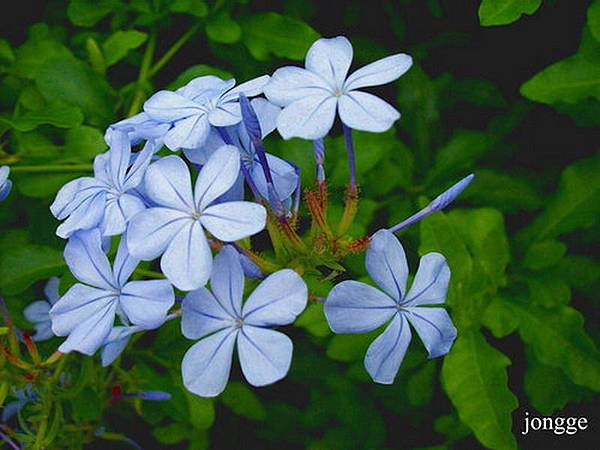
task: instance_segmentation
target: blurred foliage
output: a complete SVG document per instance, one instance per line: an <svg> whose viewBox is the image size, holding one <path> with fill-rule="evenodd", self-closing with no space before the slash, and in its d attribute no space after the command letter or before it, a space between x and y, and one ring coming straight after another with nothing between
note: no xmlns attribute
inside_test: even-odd
<svg viewBox="0 0 600 450"><path fill-rule="evenodd" d="M566 144L557 164L518 165L513 155L541 150L527 147L515 136L545 132L530 128L535 114L553 114L582 130L600 125L600 0L589 2L578 48L512 84L500 86L487 79L461 77L459 68L439 73L436 48L461 47L465 32L438 25L445 16L457 13L450 1L374 2L368 9L359 1L337 3L337 24L323 3L305 0L262 2L222 0L55 0L48 2L44 22L26 24L26 35L0 39L0 164L11 164L15 190L0 207L0 287L17 327L29 329L21 310L41 294L42 281L53 275L62 276L61 291L73 282L62 259L63 242L53 235L56 224L47 209L58 188L67 181L90 172L93 156L105 150L103 131L107 125L139 111L146 97L159 88L175 88L200 75L235 76L241 80L269 72L290 60L299 63L312 42L322 34L347 34L354 43L357 62L363 63L402 50L414 55L417 64L384 95L395 101L404 115L393 131L381 134L356 133L357 173L362 195L358 218L350 232L356 236L399 221L468 172L474 171L477 177L453 211L433 215L400 236L412 263L416 253L442 252L453 270L448 305L460 334L451 352L440 361L428 361L419 345L411 345L394 386L372 385L361 363L365 350L375 335L331 335L319 304L311 304L290 331L296 344L290 378L272 387L251 390L237 371L223 396L211 401L189 394L181 384L179 361L189 345L173 322L143 336L109 369L102 369L98 359L70 355L52 375L39 374L40 401L27 404L19 413L16 438L34 449L125 448L130 438L149 448L306 448L311 450L411 448L517 448L518 404L550 416L572 402L589 401L600 388L600 354L595 343L600 336L597 317L600 263L593 254L600 241L600 155L593 146L574 151ZM479 25L516 27L558 7L558 2L535 0L484 0L459 7L459 14L481 21ZM294 140L284 143L272 137L265 142L269 149L301 166L303 186L312 186L314 169L310 142ZM326 170L335 195L341 198L347 174L342 137L327 138ZM6 355L0 355L0 403L14 400L10 386L21 388L31 381L7 369ZM170 401L111 400L111 387L118 385L125 391L162 390L173 395ZM362 254L348 257L344 263L355 280L365 276ZM417 26L435 31L406 41L417 9ZM333 284L307 280L313 294L324 296ZM44 357L53 353L59 339L38 345ZM508 51L493 56L510 68L512 54ZM30 428L47 427L41 443ZM377 27L358 26L363 20L376 22ZM466 114L481 121L463 120ZM332 206L331 215L343 214Z"/></svg>

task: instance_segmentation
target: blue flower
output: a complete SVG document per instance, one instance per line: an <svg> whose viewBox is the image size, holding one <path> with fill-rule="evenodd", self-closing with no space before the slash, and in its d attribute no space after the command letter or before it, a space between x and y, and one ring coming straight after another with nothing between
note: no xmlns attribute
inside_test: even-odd
<svg viewBox="0 0 600 450"><path fill-rule="evenodd" d="M232 144L239 149L242 163L248 171L258 191L264 198L268 198L268 190L264 172L255 149L243 123L225 128L225 132L230 137ZM267 153L266 155L272 175L275 188L281 200L286 200L293 194L298 182L298 176L295 169L291 164L273 155ZM263 139L276 128L276 121L281 108L260 97L251 101L259 121ZM203 146L197 149L185 149L184 153L191 162L203 165L211 154L226 143L217 129L213 128ZM240 175L235 186L236 192L232 197L243 198L243 179Z"/></svg>
<svg viewBox="0 0 600 450"><path fill-rule="evenodd" d="M169 149L174 150L181 148L197 148L202 146L208 137L211 126L224 127L238 124L241 120L241 114L238 99L239 94L243 93L249 97L260 95L263 91L263 87L269 81L269 76L262 76L246 82L234 88L235 84L234 78L226 81L214 76L202 76L191 81L185 86L173 92L164 90L156 93L144 103L144 110L150 118L160 123L173 124L164 137L164 143Z"/></svg>
<svg viewBox="0 0 600 450"><path fill-rule="evenodd" d="M0 169L0 202L6 199L10 192L12 187L12 181L8 177L11 169L7 166L2 166Z"/></svg>
<svg viewBox="0 0 600 450"><path fill-rule="evenodd" d="M20 390L15 390L13 386L13 392L17 399L4 405L2 409L2 413L1 420L4 423L8 422L17 412L30 402L35 402L39 401L39 395L33 389L31 384L27 384L24 388Z"/></svg>
<svg viewBox="0 0 600 450"><path fill-rule="evenodd" d="M174 303L174 294L171 284L166 280L127 281L140 262L127 253L126 236L122 237L112 268L101 247L101 238L98 229L78 232L70 238L64 252L65 259L72 273L81 282L72 286L50 311L53 332L59 336L69 336L58 349L64 353L75 350L88 355L92 354L105 343L112 329L117 315L125 326L132 324L145 329L158 328L164 321L168 311Z"/></svg>
<svg viewBox="0 0 600 450"><path fill-rule="evenodd" d="M242 372L252 386L262 386L273 383L285 377L290 367L293 347L292 341L285 335L269 328L292 323L305 308L307 301L307 288L301 277L292 270L286 269L271 274L257 287L242 306L242 298L244 287L244 276L237 252L229 246L225 246L215 259L211 280L211 292L205 287L189 293L183 300L182 323L182 332L188 339L201 339L186 352L182 364L183 381L188 390L200 396L211 397L221 394L227 383L231 367L234 347L237 341L238 353Z"/></svg>
<svg viewBox="0 0 600 450"><path fill-rule="evenodd" d="M180 290L196 289L206 284L212 270L212 254L205 234L204 227L217 239L228 242L238 240L260 232L266 225L266 209L257 203L238 201L213 204L216 199L232 187L240 171L240 158L238 150L232 146L223 146L211 156L198 175L193 194L189 169L181 158L173 155L163 158L148 168L145 180L145 193L158 207L149 208L137 215L131 222L128 229L128 246L132 255L143 260L152 260L162 255L160 264L163 273Z"/></svg>
<svg viewBox="0 0 600 450"><path fill-rule="evenodd" d="M115 130L119 131L126 132L129 140L133 146L143 140L153 141L156 149L162 146L162 141L165 135L171 127L171 123L162 123L154 120L145 112L140 113L111 125L107 129L105 133L105 141L110 145Z"/></svg>
<svg viewBox="0 0 600 450"><path fill-rule="evenodd" d="M284 108L277 121L277 128L284 139L299 137L307 139L318 139L324 137L332 127L338 109L343 124L358 130L377 132L387 131L401 114L389 104L375 96L358 90L360 88L384 84L395 80L407 71L413 63L411 57L405 54L398 54L381 59L362 68L347 76L353 57L353 49L347 38L340 36L334 38L317 40L308 51L305 62L305 69L297 67L285 67L278 69L264 89L264 93L270 101Z"/></svg>
<svg viewBox="0 0 600 450"><path fill-rule="evenodd" d="M149 144L137 155L131 165L131 147L127 134L122 131L114 131L111 136L111 147L108 152L97 156L94 162L94 177L82 177L68 183L61 188L49 209L58 220L66 219L57 229L57 235L63 238L67 238L77 231L99 227L103 236L119 235L125 231L127 222L136 214L145 208L144 201L133 191L142 181L147 167L154 153L154 146Z"/></svg>
<svg viewBox="0 0 600 450"><path fill-rule="evenodd" d="M101 356L101 362L103 367L109 366L123 351L127 345L132 334L143 330L145 328L138 326L117 326L112 328L108 336L102 345Z"/></svg>
<svg viewBox="0 0 600 450"><path fill-rule="evenodd" d="M46 300L39 300L32 303L26 307L23 313L26 319L34 324L36 334L32 337L34 341L41 341L49 339L54 336L52 329L52 325L49 313L50 309L58 300L60 296L58 291L59 283L59 279L56 277L52 277L47 283L44 289L44 293L46 296Z"/></svg>
<svg viewBox="0 0 600 450"><path fill-rule="evenodd" d="M434 308L423 306L444 303L450 277L450 271L444 257L438 253L428 253L421 258L418 271L409 291L405 293L408 274L408 268L403 248L394 235L385 229L374 234L366 255L366 268L371 277L383 291L361 282L345 281L335 286L330 293L324 305L324 311L331 329L337 333L363 333L372 331L391 319L385 331L370 345L364 360L365 367L375 382L392 385L411 339L411 333L408 322L413 326L424 344L431 358L443 355L449 351L456 336L456 330L446 310L442 308Z"/></svg>

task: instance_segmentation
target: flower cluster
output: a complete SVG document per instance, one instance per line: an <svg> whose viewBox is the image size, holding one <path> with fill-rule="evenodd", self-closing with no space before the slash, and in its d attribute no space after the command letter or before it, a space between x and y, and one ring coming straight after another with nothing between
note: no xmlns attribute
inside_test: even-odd
<svg viewBox="0 0 600 450"><path fill-rule="evenodd" d="M56 234L68 240L63 256L77 281L59 299L57 278L48 282L45 299L31 304L24 313L36 326L35 340L44 340L53 334L67 337L58 350L64 353L75 351L90 355L101 349L102 365L110 365L125 348L133 333L158 328L168 320L180 318L183 336L198 341L187 352L182 362L183 383L191 392L203 396L218 396L227 385L235 346L243 375L252 386L263 386L283 379L291 366L293 347L291 339L273 328L292 324L310 299L324 302L324 314L335 333L365 333L389 322L386 329L370 346L365 358L365 367L375 382L392 383L411 339L410 323L433 358L448 352L457 333L445 308L426 306L444 303L451 272L443 256L434 252L423 256L411 289L406 293L408 270L403 248L393 233L448 205L471 182L471 175L438 197L429 206L395 226L355 240L345 234L356 213L358 197L354 167L353 129L374 132L388 131L401 114L385 101L360 89L392 82L408 70L413 60L403 53L378 60L348 75L353 56L352 44L343 36L315 41L306 56L305 67L285 67L241 84L213 76L203 76L174 91L159 91L150 97L139 114L111 125L104 135L110 150L95 157L93 177L78 178L64 185L49 209L60 222ZM327 185L324 168L324 138L330 131L339 112L347 145L349 168L349 184L344 215L335 233L327 222ZM306 201L314 223L307 237L297 234L301 193L299 169L294 163L268 153L262 140L276 129L285 140L292 137L314 140L317 175L315 190L306 190ZM335 286L325 300L310 294L302 275L317 268L321 261L341 261L348 253L366 250L366 269L382 290L354 281L344 281ZM266 229L272 241L277 258L271 260L253 250L251 238ZM143 280L148 271L137 269L142 260L160 269L159 279ZM10 187L7 168L0 168L0 197L5 197ZM246 285L254 288L244 302Z"/></svg>

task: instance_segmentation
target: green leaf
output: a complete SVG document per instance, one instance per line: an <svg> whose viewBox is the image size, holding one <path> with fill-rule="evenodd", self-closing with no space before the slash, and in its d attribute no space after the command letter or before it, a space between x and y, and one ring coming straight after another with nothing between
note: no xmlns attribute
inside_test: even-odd
<svg viewBox="0 0 600 450"><path fill-rule="evenodd" d="M590 97L600 99L600 64L591 61L580 54L576 54L553 64L544 69L522 85L520 89L521 94L531 100L549 104L560 102L572 104Z"/></svg>
<svg viewBox="0 0 600 450"><path fill-rule="evenodd" d="M458 102L466 101L480 106L501 107L506 107L507 103L496 85L489 80L481 79L458 79L453 81L448 90L447 94L450 101L443 105L445 109L452 107Z"/></svg>
<svg viewBox="0 0 600 450"><path fill-rule="evenodd" d="M215 417L214 404L212 399L200 397L191 393L186 390L185 393L188 404L189 421L195 429L205 430L210 428L212 426Z"/></svg>
<svg viewBox="0 0 600 450"><path fill-rule="evenodd" d="M582 228L589 227L598 222L600 215L600 203L598 199L600 195L600 151L594 157L578 161L565 169L562 174L557 192L546 204L546 208L522 233L521 238L538 241L545 240Z"/></svg>
<svg viewBox="0 0 600 450"><path fill-rule="evenodd" d="M178 422L174 422L166 426L157 427L152 430L153 435L160 443L168 445L173 445L178 443L183 440L188 438L190 432L189 427L184 423Z"/></svg>
<svg viewBox="0 0 600 450"><path fill-rule="evenodd" d="M547 307L554 307L566 305L571 301L571 292L569 286L560 276L561 274L556 271L545 271L541 273L528 276L526 280L529 291L530 302Z"/></svg>
<svg viewBox="0 0 600 450"><path fill-rule="evenodd" d="M450 352L445 356L442 371L442 381L447 394L457 410L460 420L472 429L478 440L487 448L503 450L517 448L515 438L511 431L512 423L511 412L518 407L517 399L507 386L508 378L506 368L511 362L504 354L492 347L477 330L459 335Z"/></svg>
<svg viewBox="0 0 600 450"><path fill-rule="evenodd" d="M409 377L407 385L407 393L409 402L416 407L423 407L429 404L433 398L434 390L433 384L436 371L436 365L434 361L430 361L424 365Z"/></svg>
<svg viewBox="0 0 600 450"><path fill-rule="evenodd" d="M206 4L203 0L176 0L169 3L169 9L174 12L183 13L187 13L193 16L201 18L206 16L208 13L208 8Z"/></svg>
<svg viewBox="0 0 600 450"><path fill-rule="evenodd" d="M147 33L134 30L123 31L119 30L108 37L102 45L102 49L105 59L106 67L109 67L124 58L128 52L137 48L145 42L148 36Z"/></svg>
<svg viewBox="0 0 600 450"><path fill-rule="evenodd" d="M9 42L4 39L0 39L0 64L9 64L13 63L15 59L15 55Z"/></svg>
<svg viewBox="0 0 600 450"><path fill-rule="evenodd" d="M334 335L327 346L326 355L335 360L348 362L358 360L363 358L368 347L381 331L382 330L376 330L372 332L363 334L338 334Z"/></svg>
<svg viewBox="0 0 600 450"><path fill-rule="evenodd" d="M72 57L57 57L47 61L40 67L36 77L36 86L48 101L61 100L79 107L83 112L90 122L103 126L112 119L115 105L114 94L107 81L91 70L88 65Z"/></svg>
<svg viewBox="0 0 600 450"><path fill-rule="evenodd" d="M223 79L229 79L234 78L232 74L226 71L207 65L200 64L192 66L185 70L172 82L166 88L170 90L175 90L183 86L195 78L207 75L214 75Z"/></svg>
<svg viewBox="0 0 600 450"><path fill-rule="evenodd" d="M49 247L37 245L25 245L7 249L3 254L0 260L0 288L4 294L15 294L22 291L36 281L60 274L65 270L66 264L63 257L62 252Z"/></svg>
<svg viewBox="0 0 600 450"><path fill-rule="evenodd" d="M330 335L331 333L323 312L323 304L320 302L311 302L301 315L297 319L294 323L294 325L305 329L314 336L323 337Z"/></svg>
<svg viewBox="0 0 600 450"><path fill-rule="evenodd" d="M542 196L540 191L532 180L528 177L512 174L491 169L480 169L475 171L476 177L466 191L461 194L460 198L466 200L475 205L487 206L491 206L505 212L515 212L521 210L531 210L540 208L543 204Z"/></svg>
<svg viewBox="0 0 600 450"><path fill-rule="evenodd" d="M96 128L84 125L78 127L69 129L66 134L65 139L65 145L66 157L86 161L93 160L95 156L107 150L107 145L101 132Z"/></svg>
<svg viewBox="0 0 600 450"><path fill-rule="evenodd" d="M570 255L561 259L556 270L562 274L563 279L570 285L577 288L582 288L600 280L600 264L591 258L589 257L578 255Z"/></svg>
<svg viewBox="0 0 600 450"><path fill-rule="evenodd" d="M428 185L436 185L452 176L464 176L470 172L475 162L484 155L491 149L495 142L487 133L479 131L469 130L457 129L447 143L437 151L434 164L426 178Z"/></svg>
<svg viewBox="0 0 600 450"><path fill-rule="evenodd" d="M584 329L582 315L574 309L567 306L549 309L515 300L511 305L518 315L520 324L519 331L523 340L532 345L536 356L542 363L555 367L560 367L575 384L595 390L600 392L600 353Z"/></svg>
<svg viewBox="0 0 600 450"><path fill-rule="evenodd" d="M525 373L523 386L530 403L537 411L546 416L550 416L556 411L565 407L568 402L578 401L590 396L591 392L587 389L573 384L560 368L544 365L533 355L533 352L528 352L527 357L528 364Z"/></svg>
<svg viewBox="0 0 600 450"><path fill-rule="evenodd" d="M76 173L59 174L46 173L48 174L19 174L17 185L19 192L28 197L43 199L49 199L53 198L60 188L65 184L78 176ZM83 172L78 175L80 176L84 176L87 174Z"/></svg>
<svg viewBox="0 0 600 450"><path fill-rule="evenodd" d="M565 254L568 247L562 242L555 240L546 240L544 241L533 243L527 250L524 257L523 262L524 267L535 271L547 268L556 265Z"/></svg>
<svg viewBox="0 0 600 450"><path fill-rule="evenodd" d="M588 22L587 23L590 31L593 36L596 40L600 42L600 1L594 0L590 6L587 11L587 18Z"/></svg>
<svg viewBox="0 0 600 450"><path fill-rule="evenodd" d="M513 310L511 308L511 303L500 296L496 296L490 301L484 312L482 320L482 324L488 328L496 338L502 338L512 333L517 329L519 321Z"/></svg>
<svg viewBox="0 0 600 450"><path fill-rule="evenodd" d="M71 405L73 409L73 414L78 421L90 421L98 419L102 413L102 401L96 392L91 387L87 386L83 388L84 389L71 399Z"/></svg>
<svg viewBox="0 0 600 450"><path fill-rule="evenodd" d="M120 2L117 0L71 0L67 9L67 15L72 23L78 26L86 27L90 27L94 25L118 7Z"/></svg>
<svg viewBox="0 0 600 450"><path fill-rule="evenodd" d="M272 12L267 12L247 16L241 24L243 32L242 40L254 58L258 60L267 60L270 54L283 58L287 58L295 60L303 60L308 49L320 36L314 29L304 22Z"/></svg>
<svg viewBox="0 0 600 450"><path fill-rule="evenodd" d="M18 131L25 132L30 131L38 127L39 125L48 124L61 128L72 128L82 123L83 117L81 111L78 107L63 103L58 100L49 102L47 106L37 111L27 111L23 114L17 117L12 118L4 117L0 117L0 122L4 123Z"/></svg>
<svg viewBox="0 0 600 450"><path fill-rule="evenodd" d="M256 420L260 421L266 419L266 411L259 399L247 385L239 382L230 382L220 398L222 402L236 414L252 420Z"/></svg>
<svg viewBox="0 0 600 450"><path fill-rule="evenodd" d="M486 26L505 25L516 21L524 14L532 15L540 6L543 0L482 0L478 12L481 25Z"/></svg>
<svg viewBox="0 0 600 450"><path fill-rule="evenodd" d="M21 77L29 79L34 79L37 75L39 68L43 66L49 59L64 57L74 57L70 50L60 43L54 40L48 39L38 40L30 39L16 50L16 60L11 69L12 72Z"/></svg>
<svg viewBox="0 0 600 450"><path fill-rule="evenodd" d="M240 25L232 19L227 11L223 11L208 20L206 24L206 33L209 39L219 43L230 44L237 43L240 39L242 32Z"/></svg>

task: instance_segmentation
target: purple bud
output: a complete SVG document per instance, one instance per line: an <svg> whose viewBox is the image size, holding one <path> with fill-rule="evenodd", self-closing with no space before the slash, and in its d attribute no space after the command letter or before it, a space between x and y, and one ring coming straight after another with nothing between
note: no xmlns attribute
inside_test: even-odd
<svg viewBox="0 0 600 450"><path fill-rule="evenodd" d="M140 398L144 400L155 401L163 401L171 399L171 394L161 391L141 391L143 392L121 394L120 397L127 398Z"/></svg>
<svg viewBox="0 0 600 450"><path fill-rule="evenodd" d="M242 93L239 97L239 101L241 108L242 119L247 132L253 143L256 145L261 142L262 137L262 133L259 121L254 110L247 97Z"/></svg>
<svg viewBox="0 0 600 450"><path fill-rule="evenodd" d="M444 208L466 189L467 186L471 183L474 178L474 174L470 174L455 184L447 190L441 194L432 201L429 206L433 211L438 211Z"/></svg>

